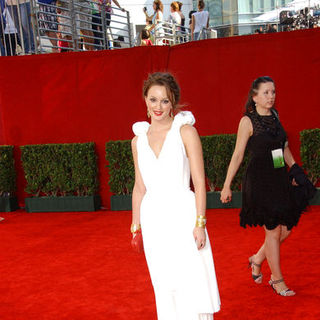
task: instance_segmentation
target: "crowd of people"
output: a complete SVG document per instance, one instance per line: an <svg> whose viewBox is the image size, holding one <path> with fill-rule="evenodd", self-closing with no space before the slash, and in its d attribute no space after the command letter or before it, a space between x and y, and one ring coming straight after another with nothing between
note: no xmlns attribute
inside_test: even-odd
<svg viewBox="0 0 320 320"><path fill-rule="evenodd" d="M69 0L37 0L37 19L40 34L44 34L50 44L52 52L64 52L76 49L89 50L98 50L128 47L129 40L121 34L117 39L113 39L112 34L109 30L113 11L112 6L114 5L125 12L117 0L74 0L72 13ZM170 4L170 14L164 18L164 7L161 0L153 0L153 13L148 13L147 8L143 8L146 20L145 28L140 33L140 39L137 43L142 46L167 45L203 39L207 37L207 31L209 27L209 13L205 8L204 0L197 0L197 11L191 10L188 15L189 20L187 23L186 18L182 12L183 2L175 1ZM0 50L1 56L17 55L18 50L24 54L34 54L39 40L32 25L36 22L31 20L31 0L0 0ZM258 34L309 28L316 28L320 26L320 9L310 10L306 9L289 16L290 23L268 24L255 29L254 33ZM72 21L75 12L76 30L74 28Z"/></svg>
<svg viewBox="0 0 320 320"><path fill-rule="evenodd" d="M177 36L178 42L187 42L187 37L191 40L198 40L205 35L205 31L209 26L209 11L204 10L205 4L203 0L198 0L197 7L198 11L193 10L189 12L189 23L187 28L186 25L186 19L181 10L183 5L182 2L175 1L170 4L170 13L166 20L163 16L163 3L159 0L155 0L153 3L153 13L149 15L146 7L142 8L146 18L146 27L141 33L141 46L150 45L164 45L168 44L168 35L172 34L173 25ZM168 29L168 22L170 26ZM148 42L144 41L148 39Z"/></svg>
<svg viewBox="0 0 320 320"><path fill-rule="evenodd" d="M254 33L257 34L269 33L273 33L278 31L278 28L276 24L267 24L265 27L261 26L257 29L256 29Z"/></svg>
<svg viewBox="0 0 320 320"><path fill-rule="evenodd" d="M319 28L320 26L320 7L316 7L312 9L306 8L295 13L289 13L289 18L284 21L283 22L282 31L289 31L305 29L314 28Z"/></svg>
<svg viewBox="0 0 320 320"><path fill-rule="evenodd" d="M108 49L121 46L121 42L124 42L124 37L120 36L115 40L110 37L105 40L104 37L105 30L109 28L111 21L111 16L113 12L112 2L122 11L126 11L120 5L117 0L74 0L72 8L69 0L37 0L38 6L37 14L38 26L41 34L43 32L52 45L52 52L62 52L74 49L74 33L77 32L77 46L86 50L95 50ZM16 55L18 45L25 55L35 53L35 41L34 31L32 26L30 0L0 0L0 40L1 56L7 56ZM76 30L72 30L72 16L74 12L77 23ZM103 27L102 18L106 21Z"/></svg>
<svg viewBox="0 0 320 320"><path fill-rule="evenodd" d="M35 47L33 30L31 20L31 15L30 0L23 0L19 1L15 0L0 0L0 49L1 55L16 55L16 47L18 43L21 46L26 54L34 53Z"/></svg>
<svg viewBox="0 0 320 320"><path fill-rule="evenodd" d="M291 31L304 29L315 28L320 28L320 8L316 8L311 10L309 8L305 8L305 9L295 12L284 11L280 13L280 25L274 24L268 24L265 26L261 26L254 31L255 34L271 33L281 31Z"/></svg>

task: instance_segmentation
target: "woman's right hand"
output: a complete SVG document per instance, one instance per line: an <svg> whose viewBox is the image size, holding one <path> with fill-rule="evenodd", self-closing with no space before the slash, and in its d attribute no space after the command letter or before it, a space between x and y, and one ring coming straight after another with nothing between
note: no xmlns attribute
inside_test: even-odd
<svg viewBox="0 0 320 320"><path fill-rule="evenodd" d="M224 187L221 191L221 194L220 199L222 203L227 203L231 201L232 197L232 192L230 188L228 188Z"/></svg>

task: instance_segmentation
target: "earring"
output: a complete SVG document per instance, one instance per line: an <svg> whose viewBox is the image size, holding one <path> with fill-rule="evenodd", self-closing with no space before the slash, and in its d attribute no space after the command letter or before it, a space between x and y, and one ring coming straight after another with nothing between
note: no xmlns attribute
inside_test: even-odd
<svg viewBox="0 0 320 320"><path fill-rule="evenodd" d="M147 112L147 117L150 118L150 113L148 109Z"/></svg>
<svg viewBox="0 0 320 320"><path fill-rule="evenodd" d="M172 119L174 117L173 110L174 109L171 109L170 116Z"/></svg>

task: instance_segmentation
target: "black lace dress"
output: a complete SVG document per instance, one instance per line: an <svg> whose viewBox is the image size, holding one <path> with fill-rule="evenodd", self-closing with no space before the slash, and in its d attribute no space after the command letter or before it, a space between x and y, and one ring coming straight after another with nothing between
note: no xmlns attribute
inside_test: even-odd
<svg viewBox="0 0 320 320"><path fill-rule="evenodd" d="M256 111L246 114L251 120L253 127L253 134L249 139L247 147L250 153L250 160L244 178L242 188L242 208L240 214L240 224L242 227L251 226L261 226L265 225L267 229L272 230L280 224L287 226L289 230L298 223L302 209L297 207L294 198L293 188L289 181L288 175L286 167L278 168L274 168L271 150L284 148L286 141L286 134L281 124L276 115L264 116L260 116Z"/></svg>

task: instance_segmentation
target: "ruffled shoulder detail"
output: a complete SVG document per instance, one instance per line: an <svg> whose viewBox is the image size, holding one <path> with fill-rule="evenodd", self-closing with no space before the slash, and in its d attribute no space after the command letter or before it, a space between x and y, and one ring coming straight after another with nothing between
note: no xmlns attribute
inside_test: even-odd
<svg viewBox="0 0 320 320"><path fill-rule="evenodd" d="M179 128L184 125L188 124L190 125L194 125L195 121L195 119L192 113L193 112L187 111L181 111L175 116L174 121L174 125Z"/></svg>
<svg viewBox="0 0 320 320"><path fill-rule="evenodd" d="M138 136L142 134L144 134L148 131L150 124L146 121L140 121L142 122L137 122L133 124L132 129L135 135Z"/></svg>

